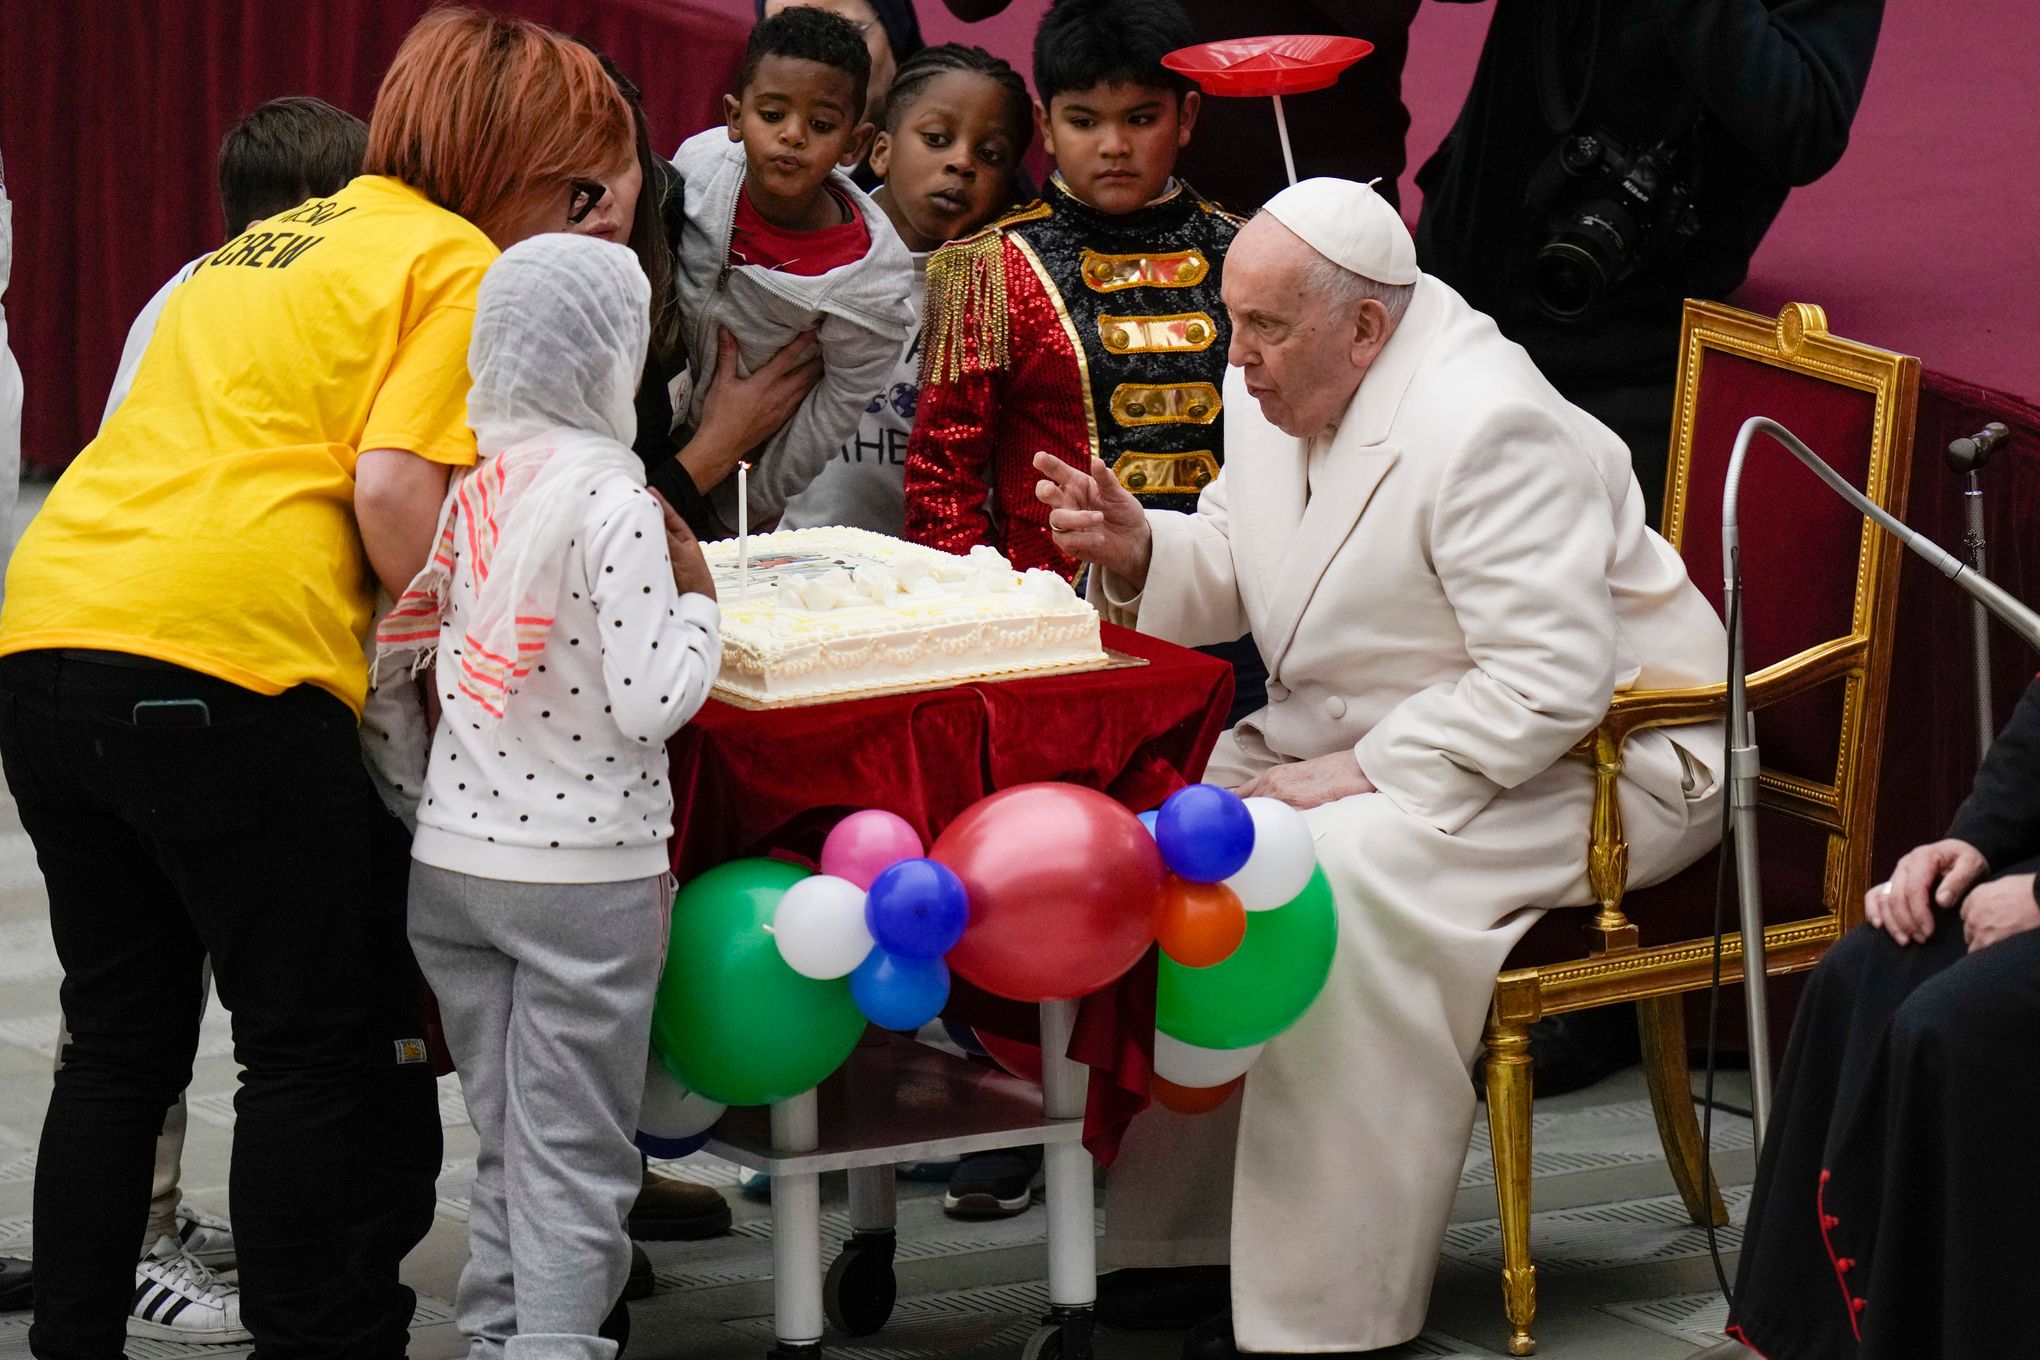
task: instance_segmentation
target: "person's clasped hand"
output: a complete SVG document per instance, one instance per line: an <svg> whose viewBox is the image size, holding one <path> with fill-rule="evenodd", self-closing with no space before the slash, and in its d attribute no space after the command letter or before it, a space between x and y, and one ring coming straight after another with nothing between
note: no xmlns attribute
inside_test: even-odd
<svg viewBox="0 0 2040 1360"><path fill-rule="evenodd" d="M1049 452L1037 452L1032 462L1043 479L1036 484L1036 498L1049 507L1048 526L1057 548L1073 560L1097 565L1139 589L1144 588L1152 551L1152 537L1144 509L1101 459L1094 457L1088 470L1075 468Z"/></svg>
<svg viewBox="0 0 2040 1360"><path fill-rule="evenodd" d="M1346 750L1315 758L1272 766L1236 789L1240 797L1268 797L1302 810L1337 801L1346 797L1377 791L1362 771L1354 751Z"/></svg>
<svg viewBox="0 0 2040 1360"><path fill-rule="evenodd" d="M717 597L713 576L696 535L661 494L654 489L651 493L659 505L675 586L682 594L693 593L702 595L712 601Z"/></svg>
<svg viewBox="0 0 2040 1360"><path fill-rule="evenodd" d="M1886 931L1898 944L1922 943L1934 933L1936 910L1960 909L1966 943L1971 952L2040 925L2040 903L2035 900L2035 874L2021 874L1979 884L1991 865L1973 845L1953 837L1916 848L1900 859L1888 881L1872 887L1865 896L1865 917L1872 926Z"/></svg>
<svg viewBox="0 0 2040 1360"><path fill-rule="evenodd" d="M2040 904L2035 897L2035 875L2030 873L2004 877L1973 888L1962 902L1961 911L1965 940L1971 952L2040 925Z"/></svg>
<svg viewBox="0 0 2040 1360"><path fill-rule="evenodd" d="M1917 847L1901 858L1886 883L1871 887L1865 898L1865 917L1872 925L1885 930L1899 944L1922 943L1933 934L1935 908L1953 909L1974 884L1990 870L1981 852L1964 840L1950 838Z"/></svg>

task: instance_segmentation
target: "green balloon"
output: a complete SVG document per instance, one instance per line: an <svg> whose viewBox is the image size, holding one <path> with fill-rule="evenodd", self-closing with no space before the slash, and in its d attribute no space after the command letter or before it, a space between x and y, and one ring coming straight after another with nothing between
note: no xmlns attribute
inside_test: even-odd
<svg viewBox="0 0 2040 1360"><path fill-rule="evenodd" d="M788 1098L814 1087L847 1059L866 1026L845 981L802 977L783 961L768 927L787 888L809 872L781 861L750 859L723 864L683 886L673 907L668 954L653 1010L652 1043L665 1065L685 1087L719 1103L756 1106Z"/></svg>
<svg viewBox="0 0 2040 1360"><path fill-rule="evenodd" d="M1336 946L1337 917L1331 890L1320 865L1298 897L1278 909L1249 913L1246 935L1233 955L1212 967L1189 968L1161 955L1157 999L1157 1029L1181 1042L1211 1049L1235 1049L1263 1042L1291 1026L1314 1001L1329 975Z"/></svg>

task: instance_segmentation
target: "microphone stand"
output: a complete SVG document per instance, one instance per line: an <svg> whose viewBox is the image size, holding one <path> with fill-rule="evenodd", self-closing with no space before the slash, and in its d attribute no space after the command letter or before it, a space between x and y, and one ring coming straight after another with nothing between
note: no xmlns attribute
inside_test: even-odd
<svg viewBox="0 0 2040 1360"><path fill-rule="evenodd" d="M2040 616L1976 570L1872 502L1780 423L1764 417L1752 417L1739 428L1724 484L1722 520L1725 611L1739 623L1729 642L1728 710L1730 807L1740 905L1754 1134L1761 1147L1771 1106L1771 1075L1765 990L1767 983L1756 822L1759 757L1746 697L1747 678L1737 597L1740 590L1738 500L1743 461L1755 436L1761 433L1787 449L1835 493L1936 568L2035 649L2040 651Z"/></svg>
<svg viewBox="0 0 2040 1360"><path fill-rule="evenodd" d="M2006 425L1993 421L1975 435L1951 441L1944 455L1951 470L1967 477L1964 493L1967 527L1964 543L1976 573L1986 573L1984 516L1980 472L1997 445L2009 435ZM1990 652L1987 611L1981 603L1972 601L1972 658L1979 760L1986 755L1995 733L1990 675Z"/></svg>

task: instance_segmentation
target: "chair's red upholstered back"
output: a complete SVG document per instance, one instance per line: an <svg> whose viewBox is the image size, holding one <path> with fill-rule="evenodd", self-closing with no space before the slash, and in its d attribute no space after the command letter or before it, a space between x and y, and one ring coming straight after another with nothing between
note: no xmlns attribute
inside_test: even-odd
<svg viewBox="0 0 2040 1360"><path fill-rule="evenodd" d="M1858 657L1846 673L1756 713L1755 726L1765 777L1758 832L1767 923L1835 916L1837 931L1851 922L1866 874L1895 594L1897 546L1821 483L1785 448L1760 434L1745 457L1738 506L1745 657L1751 674L1832 642L1855 643ZM1819 309L1793 304L1775 320L1708 303L1688 303L1664 517L1665 535L1680 552L1696 585L1718 610L1723 609L1722 494L1735 439L1747 418L1766 415L1791 431L1871 498L1902 515L1918 362L1829 337ZM1717 866L1711 856L1662 885L1629 891L1622 905L1645 948L1712 935ZM1510 969L1579 959L1583 916L1569 912L1548 915L1513 952Z"/></svg>
<svg viewBox="0 0 2040 1360"><path fill-rule="evenodd" d="M1738 503L1745 653L1751 673L1861 628L1858 587L1870 538L1863 518L1774 440L1758 435L1746 456ZM1854 485L1863 486L1870 468L1876 393L1732 353L1702 350L1690 361L1698 363L1678 546L1693 579L1719 611L1723 608L1722 495L1734 441L1745 419L1768 415L1794 433ZM1759 743L1765 765L1826 785L1836 781L1844 686L1838 682L1767 711L1758 720Z"/></svg>

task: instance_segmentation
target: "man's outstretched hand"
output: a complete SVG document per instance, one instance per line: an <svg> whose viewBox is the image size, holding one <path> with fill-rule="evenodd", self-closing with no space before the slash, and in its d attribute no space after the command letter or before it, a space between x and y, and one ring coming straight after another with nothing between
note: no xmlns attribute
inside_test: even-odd
<svg viewBox="0 0 2040 1360"><path fill-rule="evenodd" d="M1036 484L1036 497L1049 508L1049 525L1055 545L1069 558L1098 566L1124 579L1138 590L1144 588L1151 557L1152 539L1145 513L1137 499L1123 487L1102 459L1093 458L1088 471L1075 468L1049 452L1036 452L1033 462L1043 479Z"/></svg>

